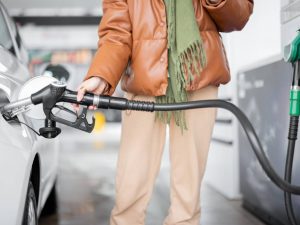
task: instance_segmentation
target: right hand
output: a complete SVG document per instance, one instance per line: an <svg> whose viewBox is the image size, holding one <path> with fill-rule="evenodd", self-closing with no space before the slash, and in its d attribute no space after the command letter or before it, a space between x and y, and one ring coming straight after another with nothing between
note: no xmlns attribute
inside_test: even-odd
<svg viewBox="0 0 300 225"><path fill-rule="evenodd" d="M82 100L86 92L90 92L96 94L96 95L100 95L108 91L109 85L107 81L100 77L91 77L80 84L77 90L78 92L77 96L77 100L78 102ZM77 111L79 110L79 105L77 104L73 104L74 109ZM89 106L89 110L90 109L96 110L96 106Z"/></svg>

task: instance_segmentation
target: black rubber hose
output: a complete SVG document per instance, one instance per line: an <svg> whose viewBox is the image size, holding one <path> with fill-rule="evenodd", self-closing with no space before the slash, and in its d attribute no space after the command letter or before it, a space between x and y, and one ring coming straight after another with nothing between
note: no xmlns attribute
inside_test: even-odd
<svg viewBox="0 0 300 225"><path fill-rule="evenodd" d="M290 140L288 146L288 150L285 168L285 179L287 182L291 182L292 174L293 162L294 154L295 142L294 140ZM297 225L297 222L295 214L293 208L292 197L291 193L287 192L284 192L284 196L286 212L290 223L292 225Z"/></svg>
<svg viewBox="0 0 300 225"><path fill-rule="evenodd" d="M251 123L247 117L238 107L231 103L223 100L207 100L193 101L181 103L169 104L157 104L153 102L144 102L129 100L125 98L119 98L107 96L98 96L98 102L97 107L107 109L128 110L149 111L147 112L160 111L173 111L193 109L202 108L222 108L227 110L233 113L237 117L241 124L244 130L252 148L260 164L267 175L273 182L275 184L282 190L293 194L300 195L300 186L295 186L281 178L276 172L270 163L268 159L263 150L262 145Z"/></svg>
<svg viewBox="0 0 300 225"><path fill-rule="evenodd" d="M287 213L290 221L293 225L297 225L293 209L291 195L292 194L300 195L300 186L291 185L291 179L295 142L297 138L297 133L299 117L291 117L289 136L289 141L287 159L285 171L285 180L282 179L276 172L269 161L262 147L262 145L251 123L247 117L238 107L231 103L221 100L203 100L172 104L157 104L153 102L145 102L129 100L123 98L119 98L107 96L96 96L98 108L122 110L129 110L153 112L154 111L173 111L194 109L203 108L223 108L233 113L237 118L241 124L244 130L252 148L260 164L267 175L277 186L285 192L285 201ZM71 101L68 99L64 99L64 101Z"/></svg>
<svg viewBox="0 0 300 225"><path fill-rule="evenodd" d="M289 138L288 148L285 167L285 180L290 183L291 183L292 179L293 163L294 159L295 145L297 138L299 120L299 116L291 116L290 119L289 131L288 140ZM297 220L293 209L292 194L288 192L284 192L285 205L286 211L289 221L291 225L297 225Z"/></svg>
<svg viewBox="0 0 300 225"><path fill-rule="evenodd" d="M249 120L246 116L238 107L231 103L221 100L204 100L202 101L193 101L185 103L169 104L154 104L154 111L171 111L192 109L201 108L222 108L230 111L237 117L241 124L248 138L254 152L260 164L269 178L281 189L284 191L298 195L300 195L300 186L295 186L284 180L279 176L273 168L265 154L263 150L262 145L252 125Z"/></svg>

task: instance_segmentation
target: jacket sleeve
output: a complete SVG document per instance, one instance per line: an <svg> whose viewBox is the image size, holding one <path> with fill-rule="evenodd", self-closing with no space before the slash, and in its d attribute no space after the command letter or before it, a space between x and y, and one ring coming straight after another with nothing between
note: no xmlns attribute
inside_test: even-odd
<svg viewBox="0 0 300 225"><path fill-rule="evenodd" d="M104 79L109 83L110 87L107 94L111 95L114 91L128 63L128 61L131 55L132 42L131 23L128 10L127 0L103 0L103 16L101 21L99 25L98 34L99 38L98 47L87 74L84 79L85 80L91 77L96 76L100 77Z"/></svg>
<svg viewBox="0 0 300 225"><path fill-rule="evenodd" d="M220 32L229 32L243 29L253 11L253 4L254 6L253 0L220 0L215 3L212 3L208 0L202 0L202 5L208 12L216 24Z"/></svg>

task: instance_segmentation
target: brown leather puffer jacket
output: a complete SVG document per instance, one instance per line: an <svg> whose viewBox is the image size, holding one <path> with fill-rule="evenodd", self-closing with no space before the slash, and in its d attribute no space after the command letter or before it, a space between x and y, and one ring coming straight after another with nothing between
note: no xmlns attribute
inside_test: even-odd
<svg viewBox="0 0 300 225"><path fill-rule="evenodd" d="M85 79L87 79L92 76L99 76L106 80L111 86L107 94L112 94L122 76L122 89L131 93L154 96L165 95L167 86L168 67L167 30L166 12L164 0L103 0L103 17L99 26L99 39L98 48ZM196 90L209 85L213 85L226 84L230 79L230 73L225 52L219 32L229 32L242 29L247 22L253 10L253 0L221 0L215 4L209 3L208 0L193 0L196 17L204 44L207 57L207 67L202 71L201 76L196 76L192 83L187 88L187 90Z"/></svg>

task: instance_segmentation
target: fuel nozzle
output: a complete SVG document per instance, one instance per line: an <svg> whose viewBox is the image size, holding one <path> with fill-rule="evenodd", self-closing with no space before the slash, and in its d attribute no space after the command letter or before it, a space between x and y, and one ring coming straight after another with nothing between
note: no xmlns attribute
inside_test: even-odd
<svg viewBox="0 0 300 225"><path fill-rule="evenodd" d="M290 93L290 116L300 116L300 60L299 60L293 63L293 79L291 88Z"/></svg>
<svg viewBox="0 0 300 225"><path fill-rule="evenodd" d="M300 116L300 29L293 41L289 45L284 48L284 58L286 62L290 62L293 66L293 78L290 93L290 116Z"/></svg>
<svg viewBox="0 0 300 225"><path fill-rule="evenodd" d="M295 62L300 60L300 30L298 30L297 35L291 43L292 44L287 45L284 49L284 58L286 62L295 63Z"/></svg>

